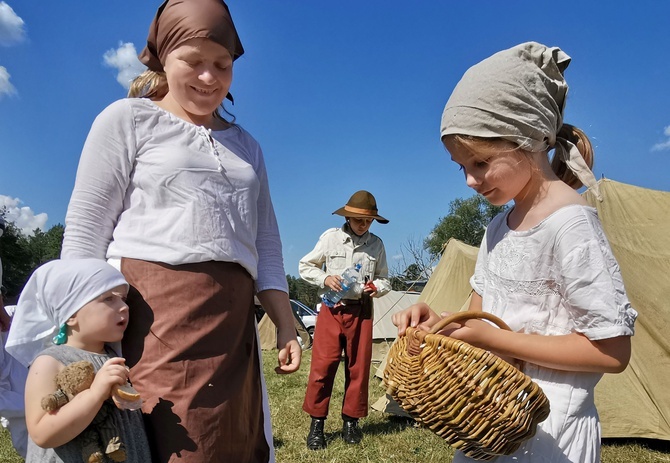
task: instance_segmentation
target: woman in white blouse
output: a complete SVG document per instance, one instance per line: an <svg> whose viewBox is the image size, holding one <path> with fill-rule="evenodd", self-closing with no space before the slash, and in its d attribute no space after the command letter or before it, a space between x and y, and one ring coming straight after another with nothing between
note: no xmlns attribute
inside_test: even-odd
<svg viewBox="0 0 670 463"><path fill-rule="evenodd" d="M233 61L244 52L226 4L218 0L168 0L160 7L150 28L147 44L139 58L150 69L136 79L127 98L111 104L95 120L83 150L67 215L62 257L98 257L118 266L132 287L128 300L132 317L123 342L123 354L131 368L131 380L144 399L144 411L157 460L263 462L274 460L269 413L259 357L254 314L254 293L278 328L279 359L278 374L297 371L301 355L289 302L280 241L262 151L251 135L219 114L219 107L229 94Z"/></svg>

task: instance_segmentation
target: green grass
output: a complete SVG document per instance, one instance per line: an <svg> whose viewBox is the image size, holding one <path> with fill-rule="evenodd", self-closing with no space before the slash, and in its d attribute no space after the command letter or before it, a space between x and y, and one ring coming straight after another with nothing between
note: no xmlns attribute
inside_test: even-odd
<svg viewBox="0 0 670 463"><path fill-rule="evenodd" d="M11 439L8 431L4 428L0 426L0 462L5 463L22 463L24 460L15 452L13 447L11 443Z"/></svg>
<svg viewBox="0 0 670 463"><path fill-rule="evenodd" d="M360 421L364 434L364 439L360 446L349 446L340 439L341 420L340 413L343 394L344 375L342 366L339 368L331 401L330 412L325 428L328 446L325 450L313 451L306 448L305 439L309 429L310 417L301 410L308 376L311 351L305 351L303 355L303 365L298 373L287 376L276 375L273 370L276 364L276 352L264 352L264 371L269 393L277 460L281 463L332 462L363 462L388 463L392 462L421 463L445 463L451 461L453 451L444 441L427 429L416 427L411 423L371 410L368 417ZM602 447L602 463L670 463L670 443L658 441L615 441L605 443ZM372 376L370 386L370 400L371 404L385 392L378 378Z"/></svg>
<svg viewBox="0 0 670 463"><path fill-rule="evenodd" d="M342 422L340 414L343 395L344 374L342 366L339 368L331 400L330 413L324 429L329 446L325 450L313 451L306 448L305 441L309 429L310 417L301 409L309 371L311 351L305 351L300 371L292 375L276 375L273 370L276 364L276 352L265 352L264 361L265 375L269 392L277 460L282 463L297 462L336 462L340 463L355 462L410 462L443 463L449 461L453 453L443 440L426 430L414 427L412 423L402 419L391 419L386 415L372 410L369 416L359 421L364 433L364 439L361 445L353 446L345 444L340 437ZM371 378L370 393L371 402L384 393L377 378Z"/></svg>
<svg viewBox="0 0 670 463"><path fill-rule="evenodd" d="M277 461L281 463L335 462L340 463L389 463L393 462L444 463L451 461L452 449L441 439L428 430L417 427L405 420L399 419L371 410L370 415L360 421L364 433L364 439L360 446L349 446L340 439L341 422L340 411L343 393L344 376L342 367L338 370L329 417L326 423L325 430L328 446L324 451L309 451L304 444L310 420L301 408L308 376L311 351L304 351L303 367L294 375L275 375L274 370L276 363L276 351L264 352L264 371L269 391ZM660 441L619 440L606 442L602 449L602 463L670 463L670 443ZM0 463L19 463L23 461L12 449L8 433L3 429L0 435ZM370 387L371 403L384 393L379 380L372 377Z"/></svg>

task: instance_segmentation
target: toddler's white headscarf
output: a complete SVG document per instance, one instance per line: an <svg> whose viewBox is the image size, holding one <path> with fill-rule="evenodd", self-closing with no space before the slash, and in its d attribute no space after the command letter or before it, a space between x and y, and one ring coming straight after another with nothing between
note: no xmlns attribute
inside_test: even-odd
<svg viewBox="0 0 670 463"><path fill-rule="evenodd" d="M557 47L550 47L534 42L527 42L497 53L468 69L453 91L443 111L440 130L441 136L456 134L487 138L501 138L515 143L522 149L533 152L547 151L559 144L563 145L564 161L582 183L593 190L600 197L595 177L576 147L572 142L556 136L562 126L568 86L563 74L572 59Z"/></svg>
<svg viewBox="0 0 670 463"><path fill-rule="evenodd" d="M37 355L52 343L52 339L62 325L80 309L89 302L105 292L119 286L128 284L121 273L101 259L68 259L51 261L36 269L26 284L20 296L13 319L6 345L6 351L24 365L29 366Z"/></svg>

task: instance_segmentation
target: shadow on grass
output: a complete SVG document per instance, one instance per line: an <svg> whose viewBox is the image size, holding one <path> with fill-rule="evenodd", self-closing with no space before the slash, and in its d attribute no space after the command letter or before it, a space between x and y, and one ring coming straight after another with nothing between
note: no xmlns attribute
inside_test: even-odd
<svg viewBox="0 0 670 463"><path fill-rule="evenodd" d="M655 439L633 438L602 438L602 444L613 447L621 447L634 445L638 445L650 450L665 453L670 453L670 441L667 441Z"/></svg>
<svg viewBox="0 0 670 463"><path fill-rule="evenodd" d="M361 423L361 429L364 434L375 435L380 435L391 434L400 432L409 427L417 427L416 422L411 418L389 415L386 420L387 421L371 423Z"/></svg>
<svg viewBox="0 0 670 463"><path fill-rule="evenodd" d="M341 438L341 431L334 431L332 432L324 432L324 436L326 440L326 444L328 445L337 440ZM283 439L275 436L273 436L273 445L276 450L284 447L285 443ZM365 433L367 429L363 426L361 428ZM306 445L306 433L304 441Z"/></svg>
<svg viewBox="0 0 670 463"><path fill-rule="evenodd" d="M340 431L336 431L332 432L324 432L324 435L326 440L326 444L329 445L336 440L341 439L342 435Z"/></svg>

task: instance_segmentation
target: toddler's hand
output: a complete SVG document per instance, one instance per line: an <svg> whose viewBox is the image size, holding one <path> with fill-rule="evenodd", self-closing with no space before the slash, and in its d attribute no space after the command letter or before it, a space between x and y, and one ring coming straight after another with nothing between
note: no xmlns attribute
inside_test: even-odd
<svg viewBox="0 0 670 463"><path fill-rule="evenodd" d="M112 387L126 384L128 380L128 369L125 365L125 359L119 357L115 357L108 360L98 371L90 388L92 392L104 400L111 396Z"/></svg>

